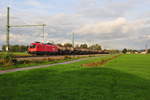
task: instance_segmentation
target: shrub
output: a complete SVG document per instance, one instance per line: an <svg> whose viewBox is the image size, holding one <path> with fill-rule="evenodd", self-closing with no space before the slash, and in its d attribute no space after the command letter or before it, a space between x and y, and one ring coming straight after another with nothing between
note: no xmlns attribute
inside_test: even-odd
<svg viewBox="0 0 150 100"><path fill-rule="evenodd" d="M8 53L1 55L0 58L0 65L1 63L3 67L4 66L13 65L15 61L14 56L12 54Z"/></svg>
<svg viewBox="0 0 150 100"><path fill-rule="evenodd" d="M67 56L67 55L63 58L66 59L71 59L71 56Z"/></svg>
<svg viewBox="0 0 150 100"><path fill-rule="evenodd" d="M128 51L125 47L122 51L122 53L126 54Z"/></svg>

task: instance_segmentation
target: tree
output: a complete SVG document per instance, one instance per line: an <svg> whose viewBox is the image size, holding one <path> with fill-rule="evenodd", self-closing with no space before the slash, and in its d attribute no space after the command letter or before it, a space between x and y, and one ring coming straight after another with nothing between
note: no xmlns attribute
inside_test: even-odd
<svg viewBox="0 0 150 100"><path fill-rule="evenodd" d="M58 45L57 43L58 46L63 47L63 45L59 43Z"/></svg>
<svg viewBox="0 0 150 100"><path fill-rule="evenodd" d="M126 54L128 50L125 48L122 50L122 53Z"/></svg>
<svg viewBox="0 0 150 100"><path fill-rule="evenodd" d="M93 44L95 45L91 45L89 48L89 49L96 50L102 50L101 45L97 44Z"/></svg>
<svg viewBox="0 0 150 100"><path fill-rule="evenodd" d="M72 44L70 43L66 43L65 42L64 47L72 47Z"/></svg>
<svg viewBox="0 0 150 100"><path fill-rule="evenodd" d="M80 48L87 49L88 47L88 45L86 44L82 44L81 43Z"/></svg>
<svg viewBox="0 0 150 100"><path fill-rule="evenodd" d="M28 46L22 45L10 45L10 51L13 52L23 52L27 51ZM5 50L6 46L7 45L3 45L2 47L2 51L6 51L6 48Z"/></svg>
<svg viewBox="0 0 150 100"><path fill-rule="evenodd" d="M76 49L79 49L80 47L77 43L75 46Z"/></svg>
<svg viewBox="0 0 150 100"><path fill-rule="evenodd" d="M127 51L133 54L139 51L132 49L128 49Z"/></svg>
<svg viewBox="0 0 150 100"><path fill-rule="evenodd" d="M147 53L150 53L150 49L148 49Z"/></svg>
<svg viewBox="0 0 150 100"><path fill-rule="evenodd" d="M121 53L121 51L116 49L113 49L108 51L112 54L116 54Z"/></svg>
<svg viewBox="0 0 150 100"><path fill-rule="evenodd" d="M6 51L6 45L3 45L2 47L2 51Z"/></svg>

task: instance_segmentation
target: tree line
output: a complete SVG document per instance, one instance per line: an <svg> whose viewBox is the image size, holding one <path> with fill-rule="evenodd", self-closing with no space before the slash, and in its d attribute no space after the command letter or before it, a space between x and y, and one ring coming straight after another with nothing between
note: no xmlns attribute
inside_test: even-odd
<svg viewBox="0 0 150 100"><path fill-rule="evenodd" d="M130 52L132 54L137 53L135 52L139 53L143 51L144 51L146 50L138 51L140 50L136 50L128 49L124 48L122 51L122 53L127 54L125 53ZM145 52L150 53L150 49L149 49Z"/></svg>
<svg viewBox="0 0 150 100"><path fill-rule="evenodd" d="M85 49L98 50L102 50L102 49L101 45L97 44L94 44L89 46L86 44L81 44L79 45L78 43L77 46L76 44L74 48L81 49ZM65 43L64 45L60 44L56 44L63 47L72 47L74 46L70 43Z"/></svg>
<svg viewBox="0 0 150 100"><path fill-rule="evenodd" d="M9 50L11 52L23 52L27 51L28 46L24 45L10 45ZM2 51L6 51L6 45L3 45L2 47Z"/></svg>

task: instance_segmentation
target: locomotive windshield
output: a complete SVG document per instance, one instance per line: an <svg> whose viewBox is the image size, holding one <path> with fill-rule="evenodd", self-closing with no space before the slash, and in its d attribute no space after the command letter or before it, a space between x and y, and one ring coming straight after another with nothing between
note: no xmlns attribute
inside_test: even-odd
<svg viewBox="0 0 150 100"><path fill-rule="evenodd" d="M30 48L35 48L37 46L35 45L30 45Z"/></svg>

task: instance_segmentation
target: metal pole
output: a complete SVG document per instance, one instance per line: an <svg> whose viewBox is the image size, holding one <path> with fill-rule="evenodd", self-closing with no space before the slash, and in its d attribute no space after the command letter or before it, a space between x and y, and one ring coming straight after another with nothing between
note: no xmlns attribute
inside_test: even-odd
<svg viewBox="0 0 150 100"><path fill-rule="evenodd" d="M8 6L7 8L7 27L6 25L7 29L6 42L6 51L9 52L9 38L10 26L10 22L9 18L10 20L9 16L9 12L10 8Z"/></svg>
<svg viewBox="0 0 150 100"><path fill-rule="evenodd" d="M72 45L74 49L74 31L72 34Z"/></svg>
<svg viewBox="0 0 150 100"><path fill-rule="evenodd" d="M148 46L149 45L145 44L145 52L149 51L148 50Z"/></svg>
<svg viewBox="0 0 150 100"><path fill-rule="evenodd" d="M45 24L43 24L43 44L45 41Z"/></svg>
<svg viewBox="0 0 150 100"><path fill-rule="evenodd" d="M42 25L46 26L46 24L38 24L40 25L36 24L38 25L10 25L10 27L35 27L44 26Z"/></svg>

